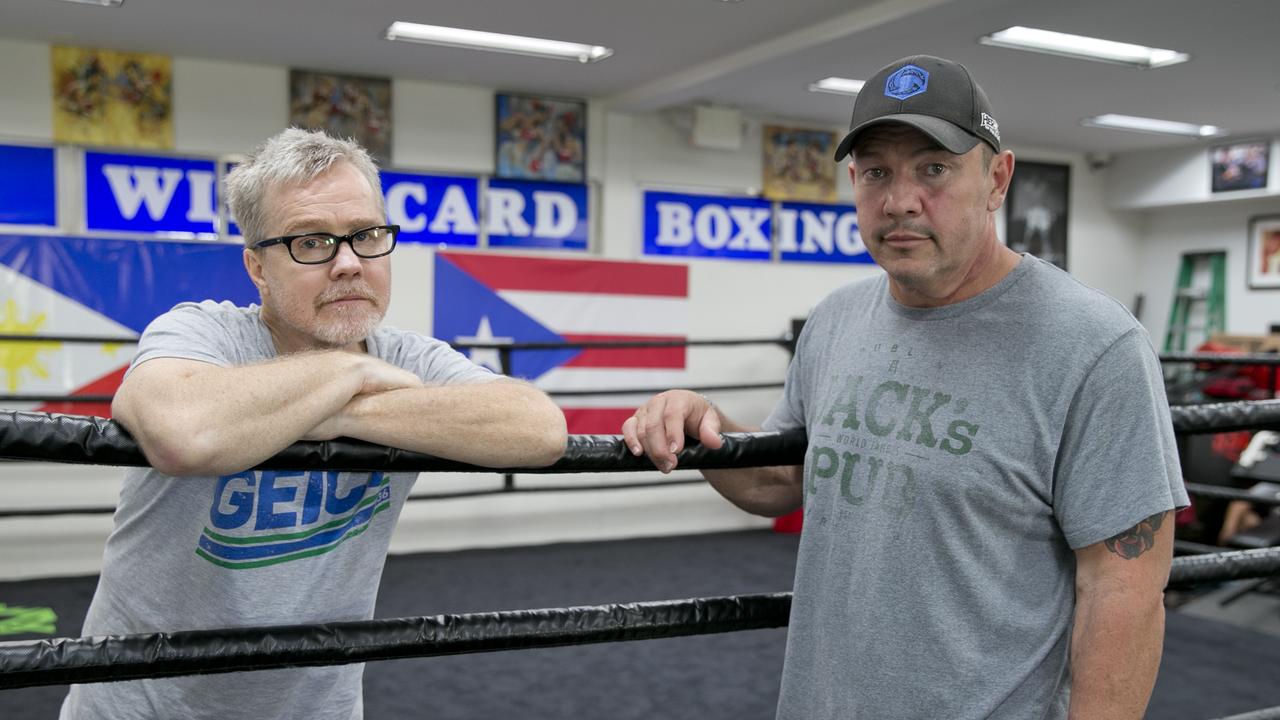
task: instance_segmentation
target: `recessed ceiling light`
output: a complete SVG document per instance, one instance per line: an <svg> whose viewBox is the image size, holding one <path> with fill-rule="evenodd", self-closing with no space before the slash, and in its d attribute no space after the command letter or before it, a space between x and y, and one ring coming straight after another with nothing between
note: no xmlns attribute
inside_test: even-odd
<svg viewBox="0 0 1280 720"><path fill-rule="evenodd" d="M865 85L864 81L846 78L836 77L828 77L811 84L808 87L809 91L814 92L820 92L845 95L857 95Z"/></svg>
<svg viewBox="0 0 1280 720"><path fill-rule="evenodd" d="M386 39L408 41L453 47L511 53L531 56L575 60L584 63L601 61L613 54L613 49L602 46L568 42L447 27L396 21L389 26L385 34Z"/></svg>
<svg viewBox="0 0 1280 720"><path fill-rule="evenodd" d="M1076 58L1123 64L1149 69L1185 62L1190 58L1188 54L1172 50L1153 48L1132 44L1020 26L1015 26L979 38L979 42L988 45L1039 52Z"/></svg>
<svg viewBox="0 0 1280 720"><path fill-rule="evenodd" d="M1195 124L1115 114L1105 114L1081 120L1083 125L1088 126L1128 130L1142 132L1197 137L1210 137L1225 134L1225 130L1216 126Z"/></svg>
<svg viewBox="0 0 1280 720"><path fill-rule="evenodd" d="M124 0L61 0L65 2L106 7L119 7L123 5Z"/></svg>

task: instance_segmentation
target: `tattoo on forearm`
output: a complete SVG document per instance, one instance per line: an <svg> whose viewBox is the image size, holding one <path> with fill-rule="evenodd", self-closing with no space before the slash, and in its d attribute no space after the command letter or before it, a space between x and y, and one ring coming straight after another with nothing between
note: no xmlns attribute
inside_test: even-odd
<svg viewBox="0 0 1280 720"><path fill-rule="evenodd" d="M1161 527L1166 514L1162 512L1151 516L1131 528L1104 541L1105 546L1112 552L1124 559L1133 559L1138 557L1154 547L1156 531Z"/></svg>

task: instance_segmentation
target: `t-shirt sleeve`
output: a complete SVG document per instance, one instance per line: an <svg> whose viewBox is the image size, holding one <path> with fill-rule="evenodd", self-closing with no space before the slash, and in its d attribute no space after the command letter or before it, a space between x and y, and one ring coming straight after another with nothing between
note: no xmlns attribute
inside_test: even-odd
<svg viewBox="0 0 1280 720"><path fill-rule="evenodd" d="M234 359L227 354L230 344L228 330L200 305L193 303L183 303L154 319L145 329L139 341L138 350L126 375L142 363L155 358L174 358L196 360L224 367L234 364Z"/></svg>
<svg viewBox="0 0 1280 720"><path fill-rule="evenodd" d="M393 363L419 375L427 384L463 384L494 381L504 377L472 361L443 341L414 333L405 333L401 338Z"/></svg>
<svg viewBox="0 0 1280 720"><path fill-rule="evenodd" d="M1181 475L1169 409L1157 356L1145 333L1137 327L1119 338L1100 356L1079 387L1069 410L1059 448L1054 477L1054 511L1069 546L1076 550L1124 532L1149 516L1190 504Z"/></svg>

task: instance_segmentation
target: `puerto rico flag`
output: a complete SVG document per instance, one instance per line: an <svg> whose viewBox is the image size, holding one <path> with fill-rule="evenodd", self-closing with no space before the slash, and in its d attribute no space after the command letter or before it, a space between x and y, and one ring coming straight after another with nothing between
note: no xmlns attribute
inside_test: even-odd
<svg viewBox="0 0 1280 720"><path fill-rule="evenodd" d="M433 335L451 343L686 340L688 327L688 268L682 265L611 261L539 258L443 252L435 256ZM510 375L531 381L551 395L565 412L570 434L618 434L623 421L650 396L647 392L618 395L556 395L564 391L672 388L686 384L686 347L664 348L525 350L512 352ZM500 356L497 350L470 349L471 360L500 371Z"/></svg>
<svg viewBox="0 0 1280 720"><path fill-rule="evenodd" d="M87 336L110 338L137 338L153 318L183 301L211 299L247 304L259 299L243 268L242 245L116 240L42 236L0 235L0 335ZM132 343L71 343L51 341L0 341L0 393L8 396L51 395L113 395L137 349ZM110 417L110 403L74 402L42 403L5 402L6 408Z"/></svg>

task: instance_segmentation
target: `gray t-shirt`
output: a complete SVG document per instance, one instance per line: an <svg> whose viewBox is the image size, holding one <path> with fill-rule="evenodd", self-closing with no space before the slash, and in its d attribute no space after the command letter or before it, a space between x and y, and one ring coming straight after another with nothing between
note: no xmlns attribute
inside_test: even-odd
<svg viewBox="0 0 1280 720"><path fill-rule="evenodd" d="M370 619L392 531L417 473L358 473L323 471L246 471L220 477L171 477L147 467L126 470L98 587L85 620L83 635L125 634L262 625L318 623ZM280 718L352 720L363 716L360 694L363 664L72 686L61 715L62 719ZM187 358L229 368L265 361L278 356L258 308L209 301L182 304L153 321L143 334L131 369L153 358ZM478 382L497 378L439 340L380 326L366 341L368 353L437 384Z"/></svg>
<svg viewBox="0 0 1280 720"><path fill-rule="evenodd" d="M804 518L778 718L785 720L935 718L1013 720L1065 718L1070 682L1068 647L1074 612L1074 550L1102 541L1157 513L1187 504L1157 357L1145 331L1121 305L1041 260L1026 255L1011 273L989 290L964 302L931 309L908 308L891 299L885 274L835 291L816 308L804 327L781 400L764 424L770 430L805 427L810 438L804 468Z"/></svg>

